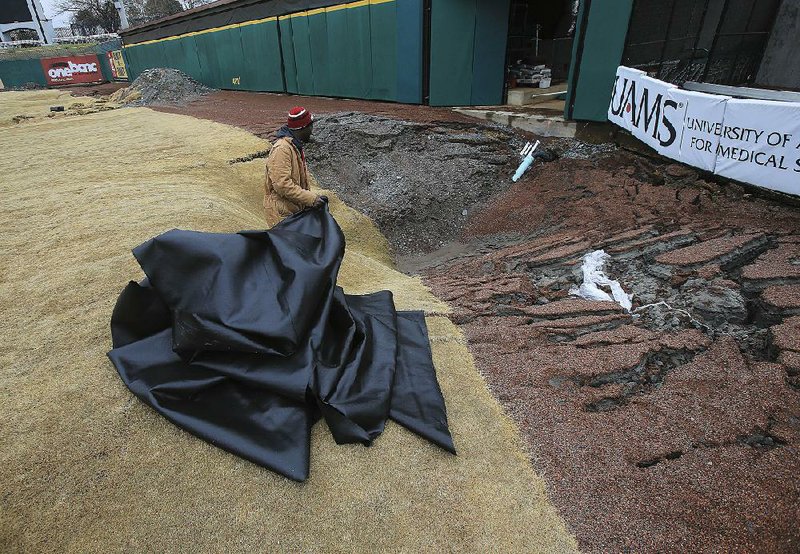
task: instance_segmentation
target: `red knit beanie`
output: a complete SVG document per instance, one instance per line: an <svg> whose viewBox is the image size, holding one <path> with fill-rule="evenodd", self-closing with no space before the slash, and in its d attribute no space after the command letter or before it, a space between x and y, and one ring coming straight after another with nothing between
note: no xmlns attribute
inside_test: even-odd
<svg viewBox="0 0 800 554"><path fill-rule="evenodd" d="M289 112L287 126L293 130L298 130L306 127L313 122L313 116L309 111L302 107L294 107Z"/></svg>

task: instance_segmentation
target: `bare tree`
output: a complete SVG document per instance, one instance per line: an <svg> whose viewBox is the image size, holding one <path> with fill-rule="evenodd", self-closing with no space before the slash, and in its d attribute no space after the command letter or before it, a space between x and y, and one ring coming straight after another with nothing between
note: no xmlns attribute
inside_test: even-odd
<svg viewBox="0 0 800 554"><path fill-rule="evenodd" d="M183 5L186 10L190 9L204 5L215 1L217 0L181 0L181 4Z"/></svg>
<svg viewBox="0 0 800 554"><path fill-rule="evenodd" d="M124 0L128 20L131 25L138 25L150 21L178 13L185 9L179 0Z"/></svg>
<svg viewBox="0 0 800 554"><path fill-rule="evenodd" d="M68 12L72 14L72 24L81 30L98 29L108 33L115 32L120 28L120 18L112 0L62 0L56 5L60 13Z"/></svg>
<svg viewBox="0 0 800 554"><path fill-rule="evenodd" d="M117 32L121 25L119 15L112 0L60 0L56 7L61 14L67 12L72 14L72 25L85 34L92 34L99 30L106 32ZM123 0L130 25L137 25L178 13L187 8L183 5L192 2L193 6L205 4L207 0L184 0L183 4L178 0Z"/></svg>

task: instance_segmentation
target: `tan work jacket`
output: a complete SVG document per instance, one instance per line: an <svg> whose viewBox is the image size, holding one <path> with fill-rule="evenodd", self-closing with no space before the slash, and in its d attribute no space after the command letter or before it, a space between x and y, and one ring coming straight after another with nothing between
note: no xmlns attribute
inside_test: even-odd
<svg viewBox="0 0 800 554"><path fill-rule="evenodd" d="M265 185L264 206L266 219L269 225L273 226L288 216L310 206L315 202L317 195L311 192L306 168L300 154L294 146L289 138L283 137L275 142L267 159Z"/></svg>

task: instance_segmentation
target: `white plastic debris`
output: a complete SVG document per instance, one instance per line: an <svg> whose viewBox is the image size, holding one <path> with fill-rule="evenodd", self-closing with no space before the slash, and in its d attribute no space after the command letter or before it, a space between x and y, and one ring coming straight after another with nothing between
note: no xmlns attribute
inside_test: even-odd
<svg viewBox="0 0 800 554"><path fill-rule="evenodd" d="M611 257L603 250L597 250L584 255L582 264L583 282L579 287L573 287L570 291L570 295L578 296L589 300L604 301L614 301L620 304L626 311L630 311L632 304L632 296L625 293L618 281L610 279L603 271L606 261ZM599 287L607 287L611 290L610 294Z"/></svg>

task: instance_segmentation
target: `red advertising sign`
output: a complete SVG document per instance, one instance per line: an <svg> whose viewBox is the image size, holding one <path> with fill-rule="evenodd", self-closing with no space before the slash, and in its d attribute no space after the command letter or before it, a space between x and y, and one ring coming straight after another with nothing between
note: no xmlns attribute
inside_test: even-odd
<svg viewBox="0 0 800 554"><path fill-rule="evenodd" d="M42 67L48 84L52 86L57 85L85 83L97 83L105 80L102 74L99 61L96 55L92 54L90 55L83 55L53 58L46 58L41 60Z"/></svg>

